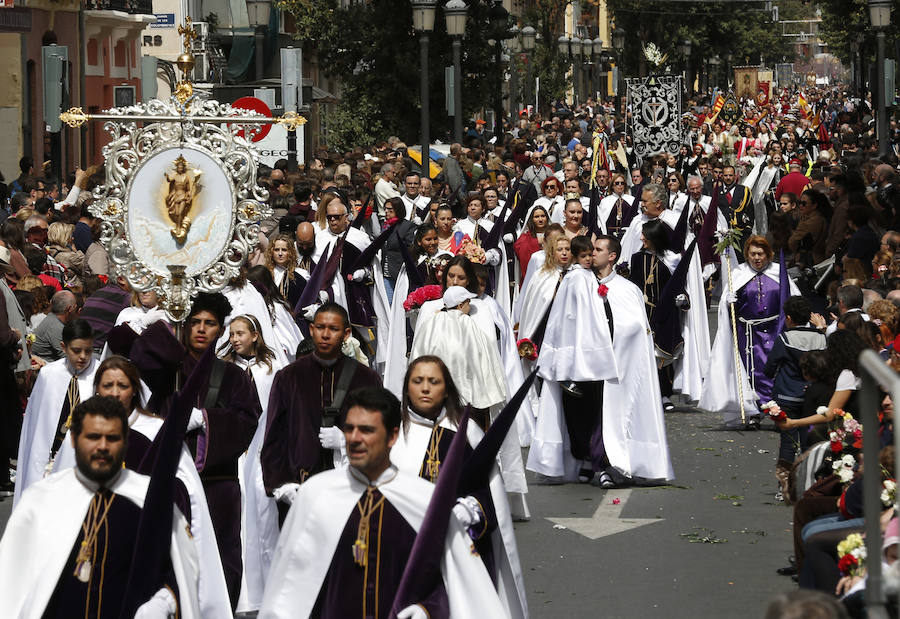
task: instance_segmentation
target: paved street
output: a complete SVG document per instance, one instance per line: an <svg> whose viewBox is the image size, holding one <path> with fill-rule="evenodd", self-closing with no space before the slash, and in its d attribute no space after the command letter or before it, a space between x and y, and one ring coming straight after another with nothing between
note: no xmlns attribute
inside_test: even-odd
<svg viewBox="0 0 900 619"><path fill-rule="evenodd" d="M785 564L791 548L790 508L772 503L776 485L772 472L779 437L772 431L745 432L721 431L717 415L697 412L674 412L665 417L676 480L672 486L605 491L586 485L530 486L531 523L516 525L532 618L585 617L624 618L761 617L770 596L795 585L774 571ZM557 530L548 518L591 518L600 507L599 531L642 521L641 526L593 540L569 528ZM623 507L616 524L608 507ZM575 525L590 532L589 520Z"/></svg>

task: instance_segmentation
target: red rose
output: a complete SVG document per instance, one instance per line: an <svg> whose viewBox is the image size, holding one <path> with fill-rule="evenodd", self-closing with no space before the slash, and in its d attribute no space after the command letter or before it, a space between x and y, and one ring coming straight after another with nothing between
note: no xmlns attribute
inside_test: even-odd
<svg viewBox="0 0 900 619"><path fill-rule="evenodd" d="M841 452L843 447L842 443L840 442L831 442L830 445L832 452L837 454Z"/></svg>
<svg viewBox="0 0 900 619"><path fill-rule="evenodd" d="M608 291L608 287L604 284L600 284L597 291L599 295L600 296L604 298L607 296Z"/></svg>
<svg viewBox="0 0 900 619"><path fill-rule="evenodd" d="M851 575L852 571L858 566L858 562L856 558L851 554L846 554L840 558L838 566L840 572L844 575Z"/></svg>

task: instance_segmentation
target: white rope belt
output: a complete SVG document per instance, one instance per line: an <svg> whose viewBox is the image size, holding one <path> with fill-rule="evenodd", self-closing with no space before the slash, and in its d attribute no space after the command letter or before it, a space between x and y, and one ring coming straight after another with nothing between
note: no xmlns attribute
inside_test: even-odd
<svg viewBox="0 0 900 619"><path fill-rule="evenodd" d="M742 317L738 317L738 321L744 324L745 340L745 358L749 367L747 368L748 378L752 388L756 391L755 378L755 358L753 354L753 335L754 329L758 326L778 319L780 315L774 315L770 317L753 319L747 319Z"/></svg>

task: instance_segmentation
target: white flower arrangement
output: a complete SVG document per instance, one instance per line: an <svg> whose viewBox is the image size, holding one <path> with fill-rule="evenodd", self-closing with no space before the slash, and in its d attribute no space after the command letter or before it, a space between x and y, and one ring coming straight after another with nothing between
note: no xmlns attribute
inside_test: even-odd
<svg viewBox="0 0 900 619"><path fill-rule="evenodd" d="M663 54L659 48L652 42L643 47L643 52L646 60L658 68L668 60L668 54Z"/></svg>
<svg viewBox="0 0 900 619"><path fill-rule="evenodd" d="M888 479L883 481L883 488L880 496L883 506L887 508L893 506L896 501L896 483L893 479Z"/></svg>
<svg viewBox="0 0 900 619"><path fill-rule="evenodd" d="M843 455L840 460L834 461L832 465L836 475L837 475L842 483L849 483L853 479L856 462L855 458L850 455Z"/></svg>

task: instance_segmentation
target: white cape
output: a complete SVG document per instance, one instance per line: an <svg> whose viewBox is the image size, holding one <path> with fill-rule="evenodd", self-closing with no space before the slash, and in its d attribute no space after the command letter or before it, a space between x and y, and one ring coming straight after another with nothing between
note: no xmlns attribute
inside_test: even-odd
<svg viewBox="0 0 900 619"><path fill-rule="evenodd" d="M266 581L279 534L277 506L275 500L267 495L263 484L260 454L267 423L267 408L272 384L275 374L282 367L273 362L271 372L265 365L254 361L250 368L262 410L255 433L246 453L239 460L239 466L242 497L242 530L243 554L242 590L238 606L238 612L258 610L261 605ZM246 369L247 363L241 359L237 363L242 369Z"/></svg>
<svg viewBox="0 0 900 619"><path fill-rule="evenodd" d="M71 376L67 360L63 357L44 366L39 373L27 405L19 441L17 470L13 506L16 506L25 489L43 478L50 459L50 453ZM80 400L86 400L94 394L93 380L99 362L93 358L87 367L78 377ZM60 449L69 441L68 431ZM54 461L53 472L61 470Z"/></svg>
<svg viewBox="0 0 900 619"><path fill-rule="evenodd" d="M367 267L372 272L372 303L376 320L375 338L376 352L373 369L382 374L389 348L388 343L388 334L390 327L390 306L384 284L381 266L380 251ZM327 248L330 252L340 237L331 233L328 228L316 232L316 247L313 258L318 263ZM333 281L331 288L334 301L349 311L345 282L338 269ZM371 239L361 230L350 227L344 243L350 243L362 252L371 244ZM371 221L376 222L374 216Z"/></svg>
<svg viewBox="0 0 900 619"><path fill-rule="evenodd" d="M528 617L527 603L523 579L509 505L498 467L494 466L490 476L489 486L497 520L498 526L492 537L498 594L505 607L507 617L521 619ZM401 429L397 441L391 450L391 459L398 469L411 475L417 475L423 463L432 431L433 423L423 423L428 420L412 420L407 430ZM467 428L467 439L470 446L474 449L485 435L475 423L468 423ZM443 416L439 425L455 432L458 427Z"/></svg>
<svg viewBox="0 0 900 619"><path fill-rule="evenodd" d="M607 221L613 209L619 200L620 196L613 193L607 196L600 201L598 206L597 221L598 227L604 234L608 234L606 227ZM626 193L620 197L629 206L631 206L636 198Z"/></svg>
<svg viewBox="0 0 900 619"><path fill-rule="evenodd" d="M641 291L632 282L614 273L600 280L608 287L607 299L613 314L613 349L616 357L619 380L604 383L603 406L603 432L604 446L611 465L626 477L659 480L671 480L674 476L669 454L654 349Z"/></svg>
<svg viewBox="0 0 900 619"><path fill-rule="evenodd" d="M73 468L54 474L29 488L10 517L0 544L0 594L3 600L3 615L19 619L39 619L44 613L80 531L94 492L77 479ZM208 616L201 614L198 599L198 576L199 566L195 547L187 535L187 522L174 506L170 555L179 590L179 618L192 619ZM150 478L124 469L109 489L142 507Z"/></svg>
<svg viewBox="0 0 900 619"><path fill-rule="evenodd" d="M586 381L615 380L618 373L602 297L598 293L599 286L596 277L590 270L577 266L568 271L562 281L551 309L542 345L538 356L539 376L547 381Z"/></svg>
<svg viewBox="0 0 900 619"><path fill-rule="evenodd" d="M185 445L183 446L176 473L177 478L181 480L187 490L191 513L190 530L192 539L198 555L199 577L198 587L199 607L204 617L211 616L224 616L232 610L216 538L212 523L204 490L192 456ZM134 411L129 417L129 430L138 432L152 442L156 437L163 423L161 418ZM75 466L75 455L70 434L67 434L56 461L56 471L69 470Z"/></svg>
<svg viewBox="0 0 900 619"><path fill-rule="evenodd" d="M407 314L403 304L410 292L410 284L406 269L405 263L400 269L395 283L394 298L391 308L390 323L387 338L383 382L384 386L396 394L402 393L402 383L408 363L407 354ZM420 257L419 264L423 261L425 257Z"/></svg>
<svg viewBox="0 0 900 619"><path fill-rule="evenodd" d="M706 299L703 276L700 263L699 252L695 249L691 256L685 287L691 306L682 319L682 335L684 342L683 354L675 363L675 373L673 389L680 392L691 401L697 401L701 397L703 380L710 356L710 343Z"/></svg>
<svg viewBox="0 0 900 619"><path fill-rule="evenodd" d="M441 358L449 369L464 402L476 408L486 409L504 402L507 396L505 375L495 341L484 334L472 317L457 310L439 311L423 322L424 316L420 313L410 353L410 360L425 355L435 355Z"/></svg>
<svg viewBox="0 0 900 619"><path fill-rule="evenodd" d="M313 476L302 485L294 500L280 536L258 619L304 619L309 617L317 599L340 537L351 512L366 489L366 484L355 478L349 469L336 469ZM505 612L491 580L479 557L471 553L471 541L457 520L451 516L441 566L450 606L450 616L459 619L478 617L503 618ZM394 479L377 487L415 531L420 529L434 486L428 482L413 475L398 472Z"/></svg>

